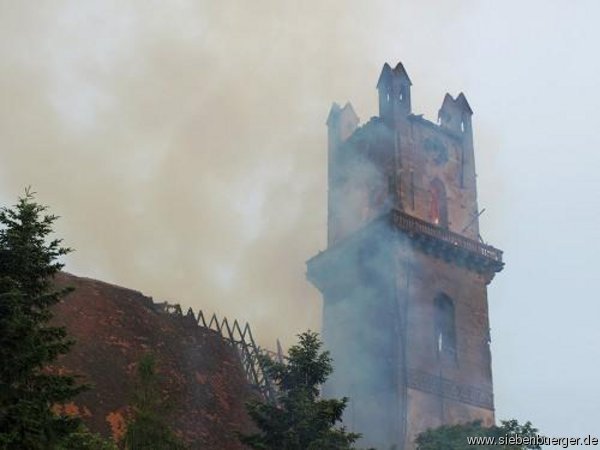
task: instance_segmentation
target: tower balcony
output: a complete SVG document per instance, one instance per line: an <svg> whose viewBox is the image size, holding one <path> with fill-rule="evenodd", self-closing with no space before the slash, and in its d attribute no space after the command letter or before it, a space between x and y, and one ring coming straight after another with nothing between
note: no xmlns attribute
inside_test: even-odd
<svg viewBox="0 0 600 450"><path fill-rule="evenodd" d="M504 265L502 258L503 252L493 247L468 238L464 236L420 219L394 208L389 215L394 228L408 235L420 247L429 253L433 253L449 260L457 260L472 268L482 271L500 272Z"/></svg>

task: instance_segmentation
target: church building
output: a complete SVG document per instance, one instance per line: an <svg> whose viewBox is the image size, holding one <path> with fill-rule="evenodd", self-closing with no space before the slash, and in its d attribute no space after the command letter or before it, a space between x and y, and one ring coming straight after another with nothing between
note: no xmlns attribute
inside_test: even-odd
<svg viewBox="0 0 600 450"><path fill-rule="evenodd" d="M324 388L324 396L350 397L343 424L350 430L362 433L361 447L372 446L380 450L414 448L414 439L418 433L437 426L481 420L485 426L494 424L494 408L488 311L487 286L503 267L502 252L483 242L479 233L475 162L471 108L462 92L455 98L446 93L435 124L413 113L411 102L411 80L401 62L394 68L385 63L378 81L379 115L361 126L350 103L343 107L333 104L328 119L328 247L307 262L307 277L323 295L323 339L334 360L334 372Z"/></svg>

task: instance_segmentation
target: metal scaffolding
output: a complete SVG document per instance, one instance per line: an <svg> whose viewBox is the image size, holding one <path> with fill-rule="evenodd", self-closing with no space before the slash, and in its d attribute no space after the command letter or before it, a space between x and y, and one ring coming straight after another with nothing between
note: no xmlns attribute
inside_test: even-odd
<svg viewBox="0 0 600 450"><path fill-rule="evenodd" d="M257 346L248 323L243 326L235 319L231 325L226 317L221 320L214 314L207 320L203 312L199 310L197 316L190 307L184 316L181 305L165 303L155 304L161 311L171 315L188 318L194 321L198 326L215 331L236 350L247 379L249 383L264 400L270 403L276 403L276 391L274 383L270 380L261 359L261 355L265 355L280 362L283 360L281 349L278 341L278 353L264 350Z"/></svg>

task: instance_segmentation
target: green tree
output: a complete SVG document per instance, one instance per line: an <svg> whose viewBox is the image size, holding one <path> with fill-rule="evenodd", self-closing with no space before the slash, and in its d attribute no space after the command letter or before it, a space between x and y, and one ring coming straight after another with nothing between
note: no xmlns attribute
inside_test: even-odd
<svg viewBox="0 0 600 450"><path fill-rule="evenodd" d="M263 355L262 362L269 377L277 386L277 404L270 404L257 401L252 401L247 404L248 413L261 432L240 436L241 441L253 449L274 450L336 450L353 449L352 445L361 435L347 432L343 427L335 427L341 419L348 399L320 399L319 388L332 372L332 360L327 352L321 352L322 344L317 334L309 331L299 335L299 343L291 347L285 362L281 363Z"/></svg>
<svg viewBox="0 0 600 450"><path fill-rule="evenodd" d="M540 445L532 444L525 444L511 443L506 437L522 438L535 441L538 430L529 422L520 425L517 420L501 421L501 426L483 427L480 421L457 425L448 425L425 431L416 438L417 450L511 450L540 449ZM482 438L477 442L467 442L473 438Z"/></svg>
<svg viewBox="0 0 600 450"><path fill-rule="evenodd" d="M61 441L53 450L118 450L117 445L110 439L106 439L96 433L92 433L88 428L82 425L80 427Z"/></svg>
<svg viewBox="0 0 600 450"><path fill-rule="evenodd" d="M177 450L186 448L185 444L176 436L167 423L165 412L169 409L161 393L159 375L156 369L156 360L153 354L146 354L140 361L138 365L136 385L133 394L133 419L128 424L123 440L124 447L129 450Z"/></svg>
<svg viewBox="0 0 600 450"><path fill-rule="evenodd" d="M55 414L52 410L52 405L67 402L86 387L77 385L75 377L57 374L50 366L58 356L67 353L72 344L64 328L48 325L52 315L50 308L68 293L70 289L56 289L52 283L53 276L64 266L58 259L72 250L62 247L60 239L49 240L57 216L46 214L47 208L36 203L32 192L28 189L13 208L2 207L0 213L0 448L39 449L53 448L81 425L78 418Z"/></svg>

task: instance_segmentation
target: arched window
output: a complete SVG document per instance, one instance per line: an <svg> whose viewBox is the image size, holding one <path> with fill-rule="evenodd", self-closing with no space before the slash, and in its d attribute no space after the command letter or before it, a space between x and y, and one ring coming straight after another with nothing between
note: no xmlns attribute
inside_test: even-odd
<svg viewBox="0 0 600 450"><path fill-rule="evenodd" d="M445 294L442 293L437 296L434 301L435 317L435 333L436 347L438 354L446 354L453 357L456 357L456 341L455 320L454 305L452 299Z"/></svg>
<svg viewBox="0 0 600 450"><path fill-rule="evenodd" d="M430 188L430 221L436 225L446 228L448 227L448 212L446 191L444 185L438 178L432 181Z"/></svg>

